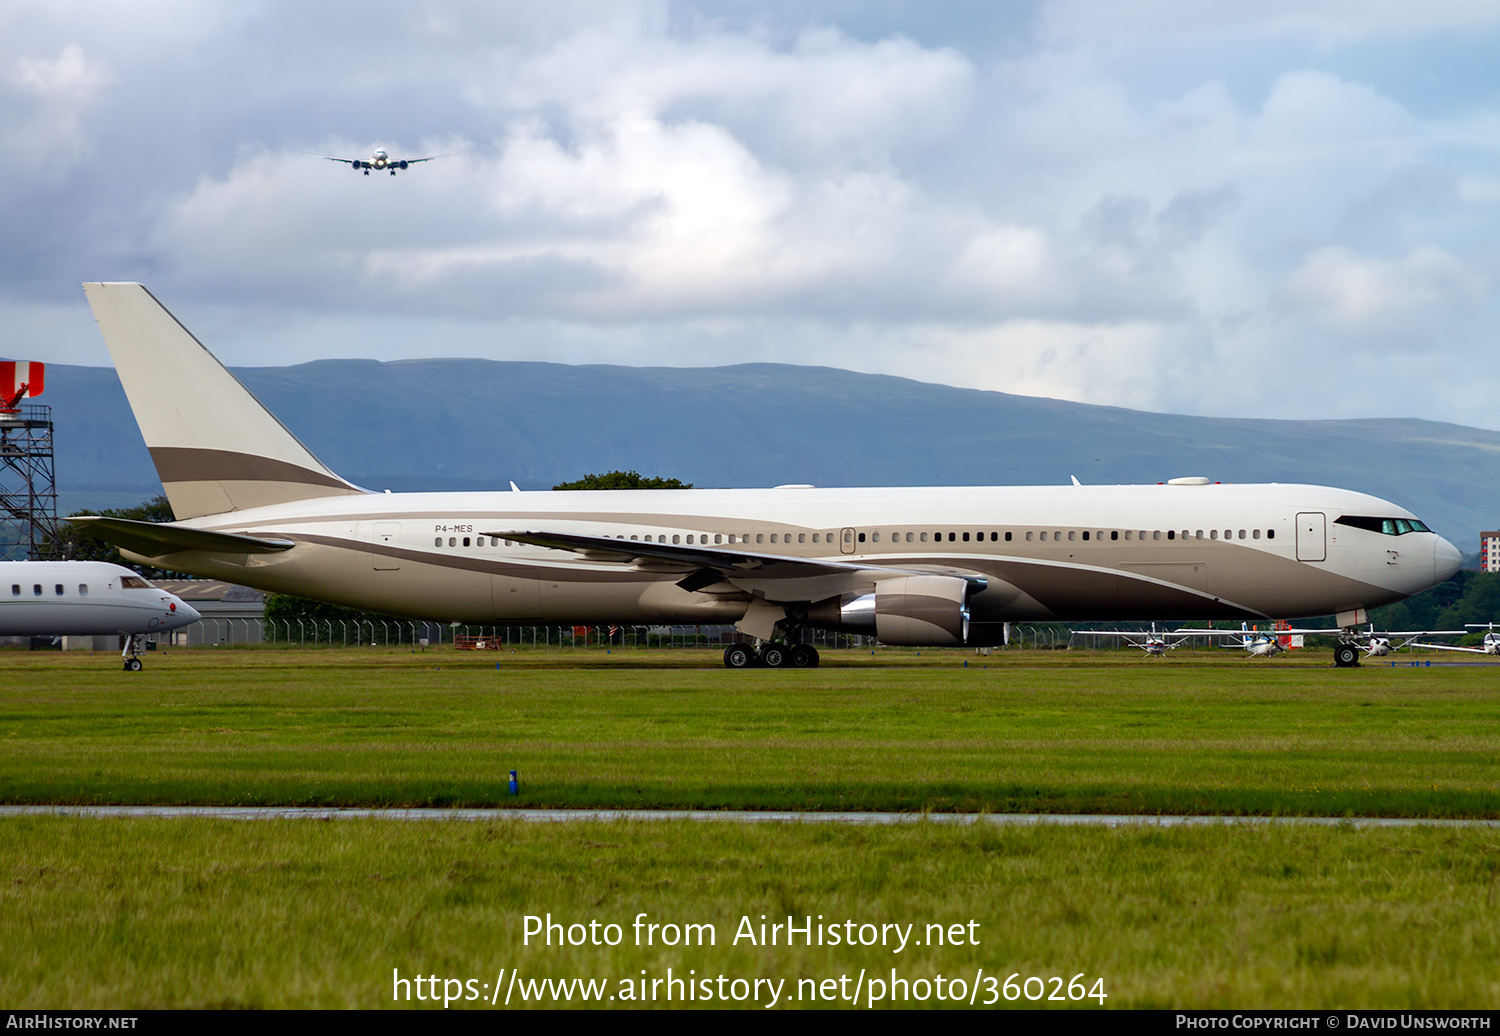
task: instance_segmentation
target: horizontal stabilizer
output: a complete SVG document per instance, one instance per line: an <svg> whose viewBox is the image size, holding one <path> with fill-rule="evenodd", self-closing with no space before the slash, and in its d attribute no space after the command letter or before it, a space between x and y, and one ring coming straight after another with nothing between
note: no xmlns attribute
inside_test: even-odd
<svg viewBox="0 0 1500 1036"><path fill-rule="evenodd" d="M123 549L145 557L159 557L185 551L197 551L226 554L259 554L285 551L296 545L293 541L203 530L176 525L98 516L81 516L67 519L92 535Z"/></svg>

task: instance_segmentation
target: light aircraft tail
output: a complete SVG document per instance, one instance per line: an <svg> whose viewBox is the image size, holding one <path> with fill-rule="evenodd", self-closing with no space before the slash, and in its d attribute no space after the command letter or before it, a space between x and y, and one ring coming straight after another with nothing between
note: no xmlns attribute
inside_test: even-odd
<svg viewBox="0 0 1500 1036"><path fill-rule="evenodd" d="M144 286L136 283L87 283L83 286L176 518L186 519L304 499L365 492L328 469L257 400Z"/></svg>

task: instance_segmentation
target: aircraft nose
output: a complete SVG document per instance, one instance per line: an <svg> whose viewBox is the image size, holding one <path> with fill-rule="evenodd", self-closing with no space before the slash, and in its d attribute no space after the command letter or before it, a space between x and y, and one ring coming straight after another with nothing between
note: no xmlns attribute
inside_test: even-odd
<svg viewBox="0 0 1500 1036"><path fill-rule="evenodd" d="M195 608L179 599L176 599L167 624L169 628L178 628L199 620L202 616Z"/></svg>
<svg viewBox="0 0 1500 1036"><path fill-rule="evenodd" d="M1441 537L1437 537L1434 546L1434 576L1436 582L1441 582L1449 578L1459 570L1461 563L1461 554L1450 542Z"/></svg>

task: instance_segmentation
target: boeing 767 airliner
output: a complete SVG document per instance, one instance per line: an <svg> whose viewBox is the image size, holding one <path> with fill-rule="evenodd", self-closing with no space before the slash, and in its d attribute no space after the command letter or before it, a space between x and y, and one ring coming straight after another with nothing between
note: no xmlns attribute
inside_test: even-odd
<svg viewBox="0 0 1500 1036"><path fill-rule="evenodd" d="M1334 614L1351 639L1370 608L1414 595L1457 571L1459 552L1404 508L1367 494L1315 485L1219 484L1198 476L1145 486L723 489L662 491L369 493L322 464L139 283L89 283L84 287L177 520L163 525L100 517L73 519L135 558L157 566L396 615L481 624L734 623L749 640L725 651L726 665L815 666L818 654L799 637L809 627L868 633L891 645L996 645L1007 621L1185 618L1258 620Z"/></svg>

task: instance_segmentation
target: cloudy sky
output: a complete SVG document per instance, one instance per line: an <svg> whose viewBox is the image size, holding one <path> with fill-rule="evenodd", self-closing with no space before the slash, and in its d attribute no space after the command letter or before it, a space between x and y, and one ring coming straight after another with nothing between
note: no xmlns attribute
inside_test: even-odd
<svg viewBox="0 0 1500 1036"><path fill-rule="evenodd" d="M141 280L229 364L272 365L330 356L465 356L642 365L815 364L1149 410L1262 417L1418 416L1500 429L1500 71L1500 5L1490 0L1050 0L931 3L902 0L547 0L543 2L9 2L0 3L0 354L106 366L78 281ZM377 146L407 158L455 152L391 178L305 155L366 156Z"/></svg>

